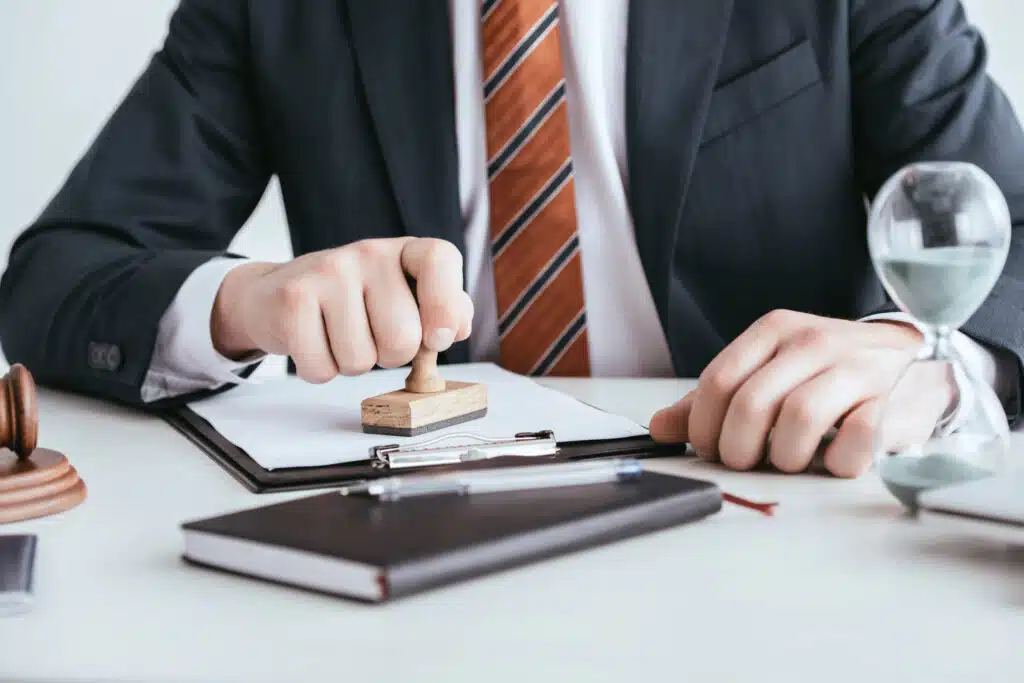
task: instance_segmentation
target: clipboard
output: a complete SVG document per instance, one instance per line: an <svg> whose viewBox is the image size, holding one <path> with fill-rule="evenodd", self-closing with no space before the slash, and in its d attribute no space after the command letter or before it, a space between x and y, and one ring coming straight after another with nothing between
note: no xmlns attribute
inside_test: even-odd
<svg viewBox="0 0 1024 683"><path fill-rule="evenodd" d="M395 472L375 464L368 454L367 460L324 466L265 469L243 450L225 438L207 421L186 405L163 413L162 418L221 466L229 474L250 491L256 493L299 491L339 487L367 480L391 475ZM626 457L645 458L679 456L688 453L686 444L660 444L647 435L619 439L557 442L558 451L552 455L544 457L546 461L560 461L607 457ZM431 466L402 468L402 472L427 471ZM382 444L386 444L388 437L382 437ZM476 463L467 463L468 468ZM450 464L444 466L459 468Z"/></svg>

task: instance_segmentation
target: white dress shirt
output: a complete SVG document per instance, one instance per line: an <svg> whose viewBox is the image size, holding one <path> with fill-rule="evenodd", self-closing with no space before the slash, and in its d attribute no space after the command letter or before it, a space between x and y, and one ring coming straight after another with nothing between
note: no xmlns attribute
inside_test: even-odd
<svg viewBox="0 0 1024 683"><path fill-rule="evenodd" d="M575 180L576 204L592 374L598 376L668 377L674 374L669 351L644 274L634 238L634 228L627 201L627 177L624 99L628 0L563 0L560 6L560 29ZM459 166L459 196L465 231L466 289L475 306L473 333L469 341L471 360L496 360L498 348L496 306L490 261L484 115L482 89L479 5L475 2L449 0L454 45L455 105ZM245 261L237 259L216 259L198 268L185 282L162 319L153 358L142 391L143 400L149 401L244 380L237 373L253 361L236 362L223 357L213 347L209 321L216 292L227 271ZM961 334L955 342L978 374L994 386L1006 373L998 372L994 355Z"/></svg>

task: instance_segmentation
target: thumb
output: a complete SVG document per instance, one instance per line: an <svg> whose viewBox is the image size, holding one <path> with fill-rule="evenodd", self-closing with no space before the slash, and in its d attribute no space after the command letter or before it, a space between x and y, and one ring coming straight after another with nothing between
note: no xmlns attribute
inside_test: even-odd
<svg viewBox="0 0 1024 683"><path fill-rule="evenodd" d="M650 420L649 430L652 437L655 441L670 443L682 443L688 441L688 425L694 396L694 392L690 392L677 402L657 412Z"/></svg>

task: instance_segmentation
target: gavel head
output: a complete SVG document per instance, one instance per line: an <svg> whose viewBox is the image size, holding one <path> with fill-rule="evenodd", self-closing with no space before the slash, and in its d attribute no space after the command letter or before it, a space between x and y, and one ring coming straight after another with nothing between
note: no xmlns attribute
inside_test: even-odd
<svg viewBox="0 0 1024 683"><path fill-rule="evenodd" d="M36 448L38 432L38 417L34 379L28 370L20 364L15 364L0 380L0 448L9 448L21 458L27 458Z"/></svg>

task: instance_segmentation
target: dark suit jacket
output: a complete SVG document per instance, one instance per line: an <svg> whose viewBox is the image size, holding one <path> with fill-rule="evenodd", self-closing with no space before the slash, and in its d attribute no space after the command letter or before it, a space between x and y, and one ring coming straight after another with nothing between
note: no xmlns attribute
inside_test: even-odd
<svg viewBox="0 0 1024 683"><path fill-rule="evenodd" d="M279 179L297 255L362 239L406 234L440 236L462 246L463 228L458 202L451 43L446 0L181 0L164 43L46 209L15 243L0 292L0 336L7 359L26 363L39 381L137 405L161 316L190 271L224 250L260 200L272 175ZM1005 96L986 76L986 48L956 0L632 0L630 7L625 75L629 198L643 267L680 376L695 376L735 336L769 309L787 308L847 319L890 307L872 271L866 247L865 201L902 165L921 159L968 159L990 172L1007 195L1016 225L1024 220L1024 137ZM977 339L1024 356L1024 228L1017 227L1005 273L992 296L964 328ZM449 362L466 359L463 343L446 355Z"/></svg>

